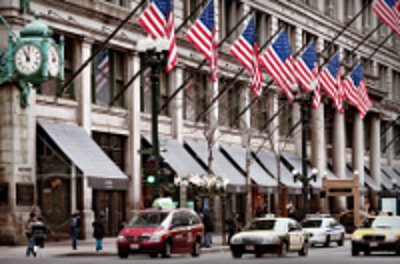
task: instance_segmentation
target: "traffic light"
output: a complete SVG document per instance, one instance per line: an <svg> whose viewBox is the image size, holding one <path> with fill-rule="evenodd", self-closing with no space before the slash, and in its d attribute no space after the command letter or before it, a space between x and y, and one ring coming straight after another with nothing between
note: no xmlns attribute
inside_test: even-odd
<svg viewBox="0 0 400 264"><path fill-rule="evenodd" d="M143 173L144 171L144 179L146 183L153 185L157 182L157 166L154 157L150 156L146 161L144 164Z"/></svg>
<svg viewBox="0 0 400 264"><path fill-rule="evenodd" d="M146 182L150 184L154 184L156 180L156 179L155 175L147 175L146 178Z"/></svg>

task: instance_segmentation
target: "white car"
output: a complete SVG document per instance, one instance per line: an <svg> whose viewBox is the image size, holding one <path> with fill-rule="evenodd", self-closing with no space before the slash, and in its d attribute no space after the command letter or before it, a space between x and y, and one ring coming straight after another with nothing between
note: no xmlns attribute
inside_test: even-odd
<svg viewBox="0 0 400 264"><path fill-rule="evenodd" d="M329 246L331 242L336 242L340 246L344 246L345 236L345 228L334 219L335 218L330 217L316 216L308 217L302 222L302 226L305 231L309 233L310 241L310 245L314 245L318 244L327 247Z"/></svg>
<svg viewBox="0 0 400 264"><path fill-rule="evenodd" d="M242 231L233 236L230 243L230 247L233 258L241 258L243 254L254 254L257 258L262 257L264 253L276 253L282 257L286 256L287 252L297 252L301 256L308 256L308 234L302 229L301 225L294 220L289 218L276 218L264 217L254 219L245 226Z"/></svg>

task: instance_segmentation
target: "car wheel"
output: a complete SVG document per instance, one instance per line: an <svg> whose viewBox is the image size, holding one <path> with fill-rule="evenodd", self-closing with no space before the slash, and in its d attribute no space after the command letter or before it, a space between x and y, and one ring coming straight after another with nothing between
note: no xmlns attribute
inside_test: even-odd
<svg viewBox="0 0 400 264"><path fill-rule="evenodd" d="M307 256L308 254L309 247L308 242L304 242L302 249L298 252L299 256Z"/></svg>
<svg viewBox="0 0 400 264"><path fill-rule="evenodd" d="M339 247L343 246L344 244L344 239L345 241L344 236L344 234L342 234L340 239L337 243Z"/></svg>
<svg viewBox="0 0 400 264"><path fill-rule="evenodd" d="M285 257L287 254L287 247L286 243L282 243L279 249L277 250L279 250L278 255L280 257Z"/></svg>
<svg viewBox="0 0 400 264"><path fill-rule="evenodd" d="M128 258L129 253L128 252L118 251L118 254L119 258L124 259Z"/></svg>
<svg viewBox="0 0 400 264"><path fill-rule="evenodd" d="M200 250L201 246L201 245L199 241L197 240L196 240L193 245L193 247L191 255L194 257L198 257L200 254L201 248Z"/></svg>
<svg viewBox="0 0 400 264"><path fill-rule="evenodd" d="M351 253L352 251L352 256L358 256L359 254L359 250L358 249L353 247Z"/></svg>
<svg viewBox="0 0 400 264"><path fill-rule="evenodd" d="M232 252L232 257L235 258L242 258L242 253L240 252Z"/></svg>
<svg viewBox="0 0 400 264"><path fill-rule="evenodd" d="M164 258L168 258L171 257L172 248L172 244L171 241L167 241L165 244L164 249L162 253L162 257Z"/></svg>
<svg viewBox="0 0 400 264"><path fill-rule="evenodd" d="M327 235L326 240L324 244L324 247L329 247L330 243L330 237L331 236Z"/></svg>
<svg viewBox="0 0 400 264"><path fill-rule="evenodd" d="M152 258L157 258L158 256L158 254L156 253L151 253L148 255Z"/></svg>

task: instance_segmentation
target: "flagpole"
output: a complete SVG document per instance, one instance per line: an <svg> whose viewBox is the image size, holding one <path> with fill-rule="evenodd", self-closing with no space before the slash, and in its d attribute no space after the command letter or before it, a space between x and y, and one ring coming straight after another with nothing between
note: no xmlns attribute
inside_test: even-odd
<svg viewBox="0 0 400 264"><path fill-rule="evenodd" d="M236 79L244 72L245 68L243 67L242 67L229 82L229 84L223 87L219 92L211 101L201 113L196 117L195 122L198 122L209 110L212 106L224 93L226 91L230 89L234 86ZM284 25L281 25L275 33L264 43L262 47L259 48L259 52L261 52L273 39L281 30L281 29L285 27Z"/></svg>
<svg viewBox="0 0 400 264"><path fill-rule="evenodd" d="M168 105L173 98L181 91L192 78L192 76L186 78L184 82L168 97L166 101L161 107L158 112L159 113L163 111ZM241 24L248 16L252 11L251 8L242 18L226 35L222 40L218 43L217 48L219 48ZM196 71L201 69L207 61L207 59L203 59L203 60L198 66L195 70Z"/></svg>
<svg viewBox="0 0 400 264"><path fill-rule="evenodd" d="M138 71L138 72L133 75L130 80L126 83L115 97L110 101L109 106L110 107L114 106L113 105L118 99L129 87L140 75L140 73L142 73L146 67L147 66L142 66ZM195 15L198 10L203 4L203 3L207 1L208 0L203 0L203 2L197 6L196 7L182 22L178 27L175 33L177 34L190 19Z"/></svg>
<svg viewBox="0 0 400 264"><path fill-rule="evenodd" d="M93 59L109 42L118 32L131 18L139 9L145 2L147 0L142 0L128 15L114 30L101 44L90 57L85 60L85 61L72 75L63 85L60 89L60 93L56 94L55 101L57 101L58 97L62 96L66 89L72 82Z"/></svg>

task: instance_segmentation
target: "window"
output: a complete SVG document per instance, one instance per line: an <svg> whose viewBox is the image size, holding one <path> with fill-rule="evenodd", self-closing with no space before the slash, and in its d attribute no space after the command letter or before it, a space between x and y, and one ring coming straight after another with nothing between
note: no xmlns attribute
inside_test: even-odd
<svg viewBox="0 0 400 264"><path fill-rule="evenodd" d="M292 110L292 104L288 104L286 101L282 100L279 101L280 107L284 104L284 106L280 114L279 119L279 135L282 136L286 137L290 135L292 132L293 125Z"/></svg>
<svg viewBox="0 0 400 264"><path fill-rule="evenodd" d="M381 133L381 138L380 136L381 144L381 151L383 155L384 153L383 151L387 144L388 143L387 138L387 130L390 126L390 124L386 121L381 121L381 129L380 127Z"/></svg>
<svg viewBox="0 0 400 264"><path fill-rule="evenodd" d="M394 151L395 155L400 155L400 127L399 125L395 125L397 126L394 126L394 133L393 131L394 137L390 140L395 140L394 143Z"/></svg>
<svg viewBox="0 0 400 264"><path fill-rule="evenodd" d="M74 64L73 60L74 54L74 39L68 37L64 37L64 81L69 80L73 73ZM51 96L55 96L57 92L59 92L62 85L58 80L49 80L49 81L42 83L37 92L40 94ZM62 98L75 99L74 86L74 81L63 91ZM61 35L56 33L54 36L56 43L60 43L60 39Z"/></svg>
<svg viewBox="0 0 400 264"><path fill-rule="evenodd" d="M125 58L123 53L109 49L104 49L98 53L93 62L93 83L92 81L93 90L92 88L93 94L92 99L95 104L104 106L108 106L110 102L119 92L123 88L124 84L125 66ZM124 107L124 97L122 94L114 104L114 106ZM97 47L94 47L92 52L96 51Z"/></svg>
<svg viewBox="0 0 400 264"><path fill-rule="evenodd" d="M400 88L399 90L400 84L400 72L394 71L393 72L392 83L392 87L391 91L392 93L392 97L391 99L395 101L398 100L400 100Z"/></svg>
<svg viewBox="0 0 400 264"><path fill-rule="evenodd" d="M354 113L358 112L358 110L349 104L348 105L348 109L346 109L345 122L345 127L346 143L346 147L351 148L352 148L353 144L353 129L354 117Z"/></svg>
<svg viewBox="0 0 400 264"><path fill-rule="evenodd" d="M268 108L269 106L267 97L260 97L252 108L251 121L251 127L259 130L263 132L265 132L269 131L269 126L265 127L267 120L268 122L269 116Z"/></svg>
<svg viewBox="0 0 400 264"><path fill-rule="evenodd" d="M324 113L325 125L326 141L328 145L332 145L333 143L334 119L334 114L336 110L335 109L331 100L330 99L328 104L327 102L324 106Z"/></svg>
<svg viewBox="0 0 400 264"><path fill-rule="evenodd" d="M242 98L241 93L242 89L248 87L242 87L243 83L237 82L222 95L219 101L219 116L218 120L220 125L235 128L240 128L240 119L237 118L239 114L241 99ZM222 89L228 85L230 85L230 79L225 82L221 83L220 89Z"/></svg>
<svg viewBox="0 0 400 264"><path fill-rule="evenodd" d="M184 90L184 117L186 120L195 121L196 117L203 113L207 104L207 94L209 94L207 91L207 82L208 84L207 74L199 72L192 75L192 79ZM207 115L203 115L200 121L205 122L207 121ZM188 78L188 73L187 71L185 79Z"/></svg>
<svg viewBox="0 0 400 264"><path fill-rule="evenodd" d="M256 22L257 42L260 49L263 45L265 45L267 38L272 35L270 31L270 27L268 26L270 21L270 17L264 13L259 11L256 11Z"/></svg>
<svg viewBox="0 0 400 264"><path fill-rule="evenodd" d="M379 65L378 68L378 76L379 74L378 86L377 88L381 91L389 91L387 76L387 71L388 71L387 67L383 65Z"/></svg>
<svg viewBox="0 0 400 264"><path fill-rule="evenodd" d="M170 92L169 86L171 75L167 74L165 71L161 71L160 76L160 93L159 104L159 108L163 106L167 101L169 97L169 90ZM169 116L169 108L168 106L164 108L164 110L159 114L165 116Z"/></svg>
<svg viewBox="0 0 400 264"><path fill-rule="evenodd" d="M372 116L368 115L364 118L364 143L365 151L369 151L370 150L371 142L371 125L372 125L371 121L371 117Z"/></svg>
<svg viewBox="0 0 400 264"><path fill-rule="evenodd" d="M105 0L105 2L111 3L121 6L127 6L129 1L127 0Z"/></svg>
<svg viewBox="0 0 400 264"><path fill-rule="evenodd" d="M100 147L121 170L124 171L125 164L124 160L125 156L125 141L126 137L124 136L98 132L93 132L93 138L94 140Z"/></svg>
<svg viewBox="0 0 400 264"><path fill-rule="evenodd" d="M235 27L237 23L243 16L242 9L242 4L237 0L220 0L219 4L220 8L220 19L221 39L227 35L231 29ZM229 39L232 42L237 39L242 30L236 30L235 32L231 34Z"/></svg>
<svg viewBox="0 0 400 264"><path fill-rule="evenodd" d="M185 18L191 15L192 13L195 9L202 1L198 0L185 0L187 1L183 1L184 15ZM202 9L198 10L197 10L196 14L193 14L190 20L190 21L194 22L197 18L201 10Z"/></svg>

